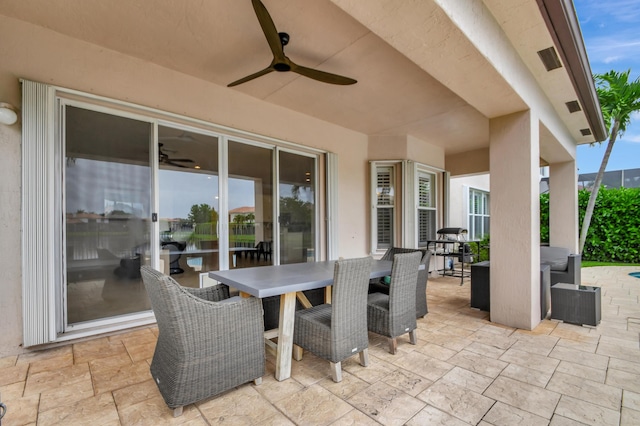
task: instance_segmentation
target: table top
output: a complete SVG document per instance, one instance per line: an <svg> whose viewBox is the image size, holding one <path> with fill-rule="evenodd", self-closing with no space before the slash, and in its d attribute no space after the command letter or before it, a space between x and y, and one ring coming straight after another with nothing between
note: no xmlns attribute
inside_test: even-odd
<svg viewBox="0 0 640 426"><path fill-rule="evenodd" d="M260 298L325 287L333 284L335 261L312 262L236 269L222 271L209 271L209 277L244 292ZM373 260L370 278L376 278L391 274L392 261Z"/></svg>

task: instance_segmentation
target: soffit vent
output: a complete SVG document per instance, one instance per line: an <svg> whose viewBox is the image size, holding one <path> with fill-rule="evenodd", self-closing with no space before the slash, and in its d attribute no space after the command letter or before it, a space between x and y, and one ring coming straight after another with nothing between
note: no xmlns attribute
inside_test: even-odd
<svg viewBox="0 0 640 426"><path fill-rule="evenodd" d="M584 128L586 129L581 129L580 131L583 136L588 136L592 134L591 130L588 128Z"/></svg>
<svg viewBox="0 0 640 426"><path fill-rule="evenodd" d="M569 101L571 102L566 102L566 106L569 112L572 113L576 112L581 111L581 108L578 102L579 101Z"/></svg>
<svg viewBox="0 0 640 426"><path fill-rule="evenodd" d="M556 51L554 47L549 47L549 48L541 50L537 52L547 71L550 71L562 67L562 63L561 63Z"/></svg>

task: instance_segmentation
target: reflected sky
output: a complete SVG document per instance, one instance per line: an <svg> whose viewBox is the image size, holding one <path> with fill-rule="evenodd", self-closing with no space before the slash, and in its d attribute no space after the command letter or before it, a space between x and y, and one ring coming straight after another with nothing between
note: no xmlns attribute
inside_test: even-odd
<svg viewBox="0 0 640 426"><path fill-rule="evenodd" d="M150 168L144 166L84 159L76 159L65 166L66 198L66 207L68 214L80 211L102 214L112 210L115 202L125 210L129 205L142 206L142 210L147 210L150 203ZM170 170L159 170L161 194L159 216L167 218L187 218L193 204L209 204L219 211L218 194L218 176L205 173L187 173ZM250 180L231 178L229 182L229 210L246 206L254 207L254 182ZM137 206L136 211L126 212L138 215L144 214Z"/></svg>

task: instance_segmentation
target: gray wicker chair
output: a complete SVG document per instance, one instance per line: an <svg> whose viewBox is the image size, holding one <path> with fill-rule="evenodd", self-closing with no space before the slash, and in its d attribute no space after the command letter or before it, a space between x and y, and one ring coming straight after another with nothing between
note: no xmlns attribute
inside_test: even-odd
<svg viewBox="0 0 640 426"><path fill-rule="evenodd" d="M397 350L397 337L405 333L409 333L411 343L416 345L416 314L414 298L419 266L422 255L418 252L413 253L395 254L393 262L389 295L381 293L373 293L368 295L367 317L369 331L390 337L390 353L395 354Z"/></svg>
<svg viewBox="0 0 640 426"><path fill-rule="evenodd" d="M265 371L265 351L264 347L262 307L259 298L229 298L228 286L220 285L199 289L182 287L172 278L157 271L148 266L143 266L140 271L158 324L159 335L150 369L153 377L168 407L174 410L174 416L180 416L183 406L205 399L250 381L260 384Z"/></svg>
<svg viewBox="0 0 640 426"><path fill-rule="evenodd" d="M331 304L322 304L296 312L294 330L294 358L298 361L302 359L302 349L305 349L330 362L332 378L335 383L342 380L341 362L359 352L361 366L368 366L368 339L366 309L367 311L367 289L373 260L370 256L365 258L338 260L335 265Z"/></svg>
<svg viewBox="0 0 640 426"><path fill-rule="evenodd" d="M262 300L264 314L264 323L265 331L279 328L279 322L280 304L281 296L271 296L260 299ZM304 294L313 306L323 304L325 299L324 288L308 290L303 291ZM299 300L296 300L296 311L304 309Z"/></svg>
<svg viewBox="0 0 640 426"><path fill-rule="evenodd" d="M426 292L427 288L429 271L430 259L432 254L430 249L412 249L408 248L390 247L380 260L393 260L393 255L398 254L416 252L422 252L422 258L420 264L424 265L424 269L419 270L416 285L416 295L415 299L416 305L416 318L423 318L428 312ZM380 278L370 280L369 293L378 293L389 294L389 285L381 282Z"/></svg>

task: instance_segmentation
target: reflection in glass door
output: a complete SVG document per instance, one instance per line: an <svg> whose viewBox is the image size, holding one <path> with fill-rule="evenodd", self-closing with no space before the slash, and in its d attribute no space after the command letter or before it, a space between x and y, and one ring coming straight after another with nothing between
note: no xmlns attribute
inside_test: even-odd
<svg viewBox="0 0 640 426"><path fill-rule="evenodd" d="M316 231L315 227L316 221L316 158L279 150L279 197L280 263L283 264L315 261Z"/></svg>
<svg viewBox="0 0 640 426"><path fill-rule="evenodd" d="M63 290L66 297L66 325L70 325L148 310L150 306L140 275L140 265L148 260L150 241L151 169L149 165L149 143L152 132L151 123L66 105L64 128L65 161L64 168L65 213L64 220L66 286Z"/></svg>
<svg viewBox="0 0 640 426"><path fill-rule="evenodd" d="M273 149L233 141L229 141L228 148L228 197L229 219L229 268L251 267L273 264Z"/></svg>
<svg viewBox="0 0 640 426"><path fill-rule="evenodd" d="M220 266L219 257L219 211L218 137L162 126L158 126L159 156L159 225L161 252L160 268L182 285L196 288L200 286L200 274L210 270L218 270Z"/></svg>

